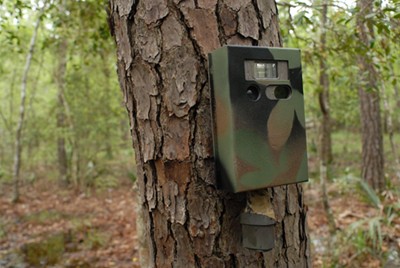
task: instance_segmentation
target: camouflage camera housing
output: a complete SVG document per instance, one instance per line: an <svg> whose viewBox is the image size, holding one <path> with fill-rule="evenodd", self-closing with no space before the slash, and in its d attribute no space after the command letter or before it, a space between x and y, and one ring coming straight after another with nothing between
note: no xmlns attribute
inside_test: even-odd
<svg viewBox="0 0 400 268"><path fill-rule="evenodd" d="M209 70L211 85L211 99L214 129L213 134L217 177L220 188L235 192L239 192L308 181L308 173L304 105L300 49L260 47L224 46L209 54Z"/></svg>

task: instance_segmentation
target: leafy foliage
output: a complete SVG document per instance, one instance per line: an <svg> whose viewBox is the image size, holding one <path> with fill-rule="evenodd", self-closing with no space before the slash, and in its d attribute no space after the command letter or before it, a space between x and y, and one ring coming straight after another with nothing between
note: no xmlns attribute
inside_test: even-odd
<svg viewBox="0 0 400 268"><path fill-rule="evenodd" d="M285 1L278 1L282 33L284 44L289 47L294 46L302 49L306 100L308 104L306 108L307 118L313 118L317 120L319 115L317 97L320 90L316 85L318 80L318 59L321 58L328 63L329 67L328 71L331 85L331 106L332 116L337 127L343 127L355 129L359 127L359 117L357 89L364 80L359 78L356 58L357 54L368 54L378 68L383 79L379 81L389 89L389 98L394 111L400 112L400 109L394 109L397 96L394 88L397 83L397 75L392 75L398 72L399 60L398 39L400 27L396 18L400 11L399 1L394 0L382 2L375 0L375 11L364 18L376 30L375 38L368 47L363 46L358 40L359 33L356 24L355 18L358 10L353 3L345 3L345 1L330 1L327 28L327 52L320 52L318 34L320 30L319 14L322 10L322 1L303 2L283 0ZM393 72L388 71L391 67L397 69Z"/></svg>
<svg viewBox="0 0 400 268"><path fill-rule="evenodd" d="M119 92L115 70L115 54L113 41L109 36L104 3L92 0L84 1L77 0L71 1L52 0L44 1L5 0L0 9L0 32L1 52L0 71L1 75L0 86L0 135L2 139L0 146L0 160L1 180L10 181L15 128L18 114L19 88L25 56L27 52L29 40L33 30L31 22L38 9L45 5L44 14L39 32L37 49L34 54L32 68L29 74L28 85L26 126L23 133L23 177L29 178L57 177L57 137L63 137L66 141L65 146L67 153L68 173L75 185L80 186L98 185L105 181L102 177L111 172L110 160L117 158L123 162L132 161L132 152L123 139L127 137L127 126L121 96ZM64 80L64 106L60 106L58 99L59 75L58 69L60 60L66 60L66 70ZM62 127L57 126L57 115L61 109L66 116L66 124ZM67 51L64 59L60 51L60 45L63 40L67 40ZM119 156L125 150L130 152L126 159Z"/></svg>
<svg viewBox="0 0 400 268"><path fill-rule="evenodd" d="M359 178L361 149L360 119L358 88L366 88L365 79L369 73L360 74L357 57L364 56L374 65L378 73L377 87L366 90L385 92L389 108L385 111L383 119L385 132L387 130L389 114L393 117L393 127L397 133L400 128L399 75L400 57L398 41L400 28L398 17L400 9L399 0L374 1L374 10L363 18L374 34L368 46L359 42L360 35L356 19L359 11L354 2L344 1L296 1L284 0L278 2L279 7L280 24L284 45L290 47L299 47L302 51L303 72L307 125L312 127L308 130L310 166L310 176L318 176L318 148L314 148L314 142L318 139L319 131L315 129L322 117L318 97L322 89L319 88L320 60L326 63L330 87L330 109L333 125L332 141L333 145L333 157L330 187L335 190L330 191L336 223L340 228L334 237L327 237L327 249L321 263L323 267L359 267L368 263L368 267L381 267L392 260L400 266L400 259L392 254L400 249L397 241L399 234L394 227L400 216L395 210L399 203L398 187L400 182L397 177L398 167L396 163L396 156L388 141L389 135L386 135L384 143L385 153L387 185L391 201L382 193L376 192L366 183ZM324 2L329 4L328 21L326 27L326 48L322 51L319 37L322 30L320 16ZM395 145L399 145L399 135L393 136ZM339 199L346 199L339 207L335 207ZM322 237L318 235L315 241L316 245ZM315 189L316 185L309 187Z"/></svg>

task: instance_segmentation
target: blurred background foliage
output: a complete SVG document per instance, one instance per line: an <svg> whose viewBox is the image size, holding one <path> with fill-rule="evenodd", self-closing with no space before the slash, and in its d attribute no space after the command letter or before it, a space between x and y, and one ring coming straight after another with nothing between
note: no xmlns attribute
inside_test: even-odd
<svg viewBox="0 0 400 268"><path fill-rule="evenodd" d="M107 4L103 1L40 1L16 1L6 0L0 2L0 56L0 89L0 182L9 183L12 178L12 170L15 152L15 136L16 126L19 119L21 81L35 21L40 15L40 24L28 76L24 126L22 131L21 178L22 183L40 179L57 180L59 161L57 157L58 137L64 140L68 181L78 187L104 183L109 179L121 176L128 177L133 168L133 154L129 137L129 126L123 105L116 74L115 48L109 33L105 10ZM64 121L62 125L57 124L57 116L61 111L64 115ZM61 80L63 90L62 105L58 99ZM62 61L66 62L65 71L60 74L60 66ZM64 41L63 51L59 48Z"/></svg>
<svg viewBox="0 0 400 268"><path fill-rule="evenodd" d="M400 0L372 1L372 11L361 20L369 26L370 39L367 45L360 42L360 30L357 24L360 9L356 1L325 0L303 1L295 1L279 0L278 6L282 37L285 46L301 48L302 54L304 89L305 94L310 175L311 182L305 186L311 197L308 203L310 207L309 220L314 256L314 265L320 267L400 267L400 225L399 200L400 172L398 151L400 140L400 97L399 93L400 67L399 39L400 35ZM358 91L360 87L369 92L377 92L380 98L380 115L382 124L385 167L384 172L385 186L381 189L374 189L361 178L362 160L362 152L360 101ZM332 157L327 166L327 187L322 180L320 161L321 154L320 141L322 133L321 128L324 119L320 104L320 98L323 91L320 81L321 68L320 61L324 61L329 83L330 133L332 141ZM377 72L377 88L369 88L367 81L368 72L360 74L361 67L357 59L360 55L368 58ZM324 5L327 6L327 19L324 26L322 19ZM326 36L325 45L321 44L321 34ZM321 213L327 215L324 221L319 221ZM333 230L327 226L333 221ZM328 194L323 196L325 186ZM329 220L329 214L334 215Z"/></svg>
<svg viewBox="0 0 400 268"><path fill-rule="evenodd" d="M365 79L359 75L359 68L356 57L366 54L371 58L374 66L377 70L379 80L377 89L367 89L367 91L378 90L380 94L381 108L381 121L383 126L385 155L385 170L389 180L386 183L399 182L399 174L398 157L391 147L388 134L388 121L391 116L394 133L394 138L396 150L400 141L398 133L400 129L400 46L398 41L400 37L400 1L396 0L386 1L372 1L374 5L374 12L366 16L365 20L373 25L374 36L367 47L359 41L359 31L356 25L356 17L359 11L355 1L326 0L304 1L282 1L277 1L279 11L280 25L284 46L301 48L302 54L304 91L306 102L306 117L309 123L308 139L311 158L317 158L318 140L318 125L322 118L318 96L322 89L319 83L319 60L323 59L327 66L326 70L329 78L329 101L333 142L332 149L335 156L332 162L338 169L333 168L334 177L342 175L345 168L349 169L360 177L361 154L360 111L360 102L357 91L360 86L369 87L365 84ZM327 23L325 29L321 28L321 12L324 4L328 5ZM326 47L322 51L320 36L323 30L326 34Z"/></svg>

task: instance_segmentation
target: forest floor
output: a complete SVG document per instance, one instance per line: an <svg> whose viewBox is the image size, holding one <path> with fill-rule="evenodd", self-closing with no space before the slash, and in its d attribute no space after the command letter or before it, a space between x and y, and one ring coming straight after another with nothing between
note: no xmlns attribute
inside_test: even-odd
<svg viewBox="0 0 400 268"><path fill-rule="evenodd" d="M311 252L313 259L313 267L355 267L376 268L380 267L391 268L400 267L400 200L398 195L391 191L386 191L380 198L376 195L372 197L358 190L346 192L342 192L337 184L332 184L327 188L330 194L329 203L333 215L336 231L332 234L329 229L327 213L323 205L319 184L312 186L305 186L306 202L308 209L308 226L311 239ZM377 203L373 204L373 197Z"/></svg>
<svg viewBox="0 0 400 268"><path fill-rule="evenodd" d="M136 233L134 205L135 199L131 184L127 182L115 189L84 193L71 189L62 189L58 186L43 182L21 188L21 202L14 205L10 204L11 188L0 189L0 267L14 268L37 267L66 267L70 268L109 267L139 267L136 239Z"/></svg>
<svg viewBox="0 0 400 268"><path fill-rule="evenodd" d="M78 267L82 268L93 267L139 267L137 239L135 228L135 193L132 189L131 183L127 182L113 189L83 193L72 189L62 189L57 185L42 181L29 186L24 186L21 190L21 202L14 205L10 203L11 193L11 186L0 187L0 267L10 268L45 267ZM382 256L395 255L395 261L399 261L400 243L400 217L393 217L388 224L380 217L384 211L375 207L352 194L340 194L340 190L335 185L328 188L332 194L331 204L339 234L333 239L329 232L327 221L322 204L318 184L311 186L304 185L308 206L308 222L312 245L313 267L328 267L334 262L340 267L391 267L382 261ZM368 241L368 220L377 219L380 224L381 241L374 241L372 236ZM358 242L354 242L354 238L362 228L355 233L349 231L357 222L359 226L366 225L367 231L362 232ZM399 200L389 196L388 204L399 202ZM365 246L361 245L364 238ZM379 244L376 248L373 243Z"/></svg>

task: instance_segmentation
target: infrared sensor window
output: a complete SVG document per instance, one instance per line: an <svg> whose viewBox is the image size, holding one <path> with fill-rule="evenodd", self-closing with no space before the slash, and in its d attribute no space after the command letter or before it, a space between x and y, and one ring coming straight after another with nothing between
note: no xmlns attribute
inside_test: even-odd
<svg viewBox="0 0 400 268"><path fill-rule="evenodd" d="M245 60L244 64L245 74L245 78L247 81L266 80L272 80L283 79L288 80L288 66L287 61L279 61L273 62L269 61L265 61Z"/></svg>
<svg viewBox="0 0 400 268"><path fill-rule="evenodd" d="M276 63L258 62L254 64L255 70L255 78L258 79L270 79L277 78L277 68Z"/></svg>

